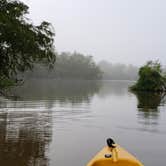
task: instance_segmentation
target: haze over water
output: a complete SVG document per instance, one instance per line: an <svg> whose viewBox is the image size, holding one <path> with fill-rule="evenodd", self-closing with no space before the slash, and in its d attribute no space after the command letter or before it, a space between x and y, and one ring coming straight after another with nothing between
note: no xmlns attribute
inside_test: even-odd
<svg viewBox="0 0 166 166"><path fill-rule="evenodd" d="M40 80L40 84L35 80L31 80L21 87L16 88L11 92L19 97L9 98L0 97L0 165L9 166L13 165L36 166L67 166L85 166L88 161L104 146L106 138L113 137L115 141L125 148L143 162L147 166L164 166L166 161L165 157L166 151L165 143L166 135L166 102L164 96L155 94L134 94L128 91L128 87L133 82L123 81L101 81L97 82L91 81L74 82L70 81L63 82L59 82L52 80Z"/></svg>

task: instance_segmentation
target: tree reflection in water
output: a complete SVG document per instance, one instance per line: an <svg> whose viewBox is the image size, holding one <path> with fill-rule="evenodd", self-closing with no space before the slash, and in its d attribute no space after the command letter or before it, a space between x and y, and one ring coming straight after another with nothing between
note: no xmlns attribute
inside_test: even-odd
<svg viewBox="0 0 166 166"><path fill-rule="evenodd" d="M51 141L52 135L52 125L50 112L41 113L37 112L0 112L0 165L7 166L31 166L29 165L38 166L47 166L49 165L49 161L47 157L48 147Z"/></svg>
<svg viewBox="0 0 166 166"><path fill-rule="evenodd" d="M139 92L137 93L133 93L136 95L138 102L137 106L138 110L138 117L140 121L140 123L142 123L146 125L157 125L157 120L160 114L160 110L159 107L165 103L166 103L166 99L165 95L166 95L165 93L159 93L143 92Z"/></svg>
<svg viewBox="0 0 166 166"><path fill-rule="evenodd" d="M84 81L79 80L75 81L69 80L65 81L51 80L29 80L21 87L17 87L12 90L12 92L15 96L19 96L19 100L46 100L50 102L58 102L62 104L67 103L77 104L84 103L90 103L90 101L91 97L95 95L99 90L102 84L98 81Z"/></svg>

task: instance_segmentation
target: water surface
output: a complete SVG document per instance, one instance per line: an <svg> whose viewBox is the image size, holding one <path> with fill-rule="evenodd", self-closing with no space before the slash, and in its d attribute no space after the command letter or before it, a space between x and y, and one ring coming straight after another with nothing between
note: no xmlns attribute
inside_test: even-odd
<svg viewBox="0 0 166 166"><path fill-rule="evenodd" d="M21 87L18 87L10 92L16 96L11 98L0 97L0 165L7 166L69 166L85 166L92 156L101 149L105 144L106 137L113 137L117 143L124 147L139 159L147 166L164 166L166 162L165 156L166 152L165 142L166 138L166 102L163 94L152 94L144 93L134 94L128 91L128 87L133 82L123 81L103 81L99 82L87 81L79 81L75 82L71 81L62 82L53 80L41 80L39 81L31 80Z"/></svg>

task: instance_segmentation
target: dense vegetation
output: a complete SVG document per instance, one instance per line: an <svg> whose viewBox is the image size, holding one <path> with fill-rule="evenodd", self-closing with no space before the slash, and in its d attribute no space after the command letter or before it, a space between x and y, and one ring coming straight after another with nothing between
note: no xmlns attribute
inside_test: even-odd
<svg viewBox="0 0 166 166"><path fill-rule="evenodd" d="M54 78L60 80L83 80L94 80L101 79L102 77L102 73L100 69L93 60L92 56L86 56L82 54L76 52L72 53L63 52L63 53L57 55L56 61L54 66L53 69L49 70L45 65L37 64L33 72L26 72L24 76L27 78Z"/></svg>
<svg viewBox="0 0 166 166"><path fill-rule="evenodd" d="M142 66L139 70L139 78L135 85L134 84L131 88L131 90L140 91L159 91L161 92L166 91L166 76L164 74L160 64L158 61L154 62L152 61L148 61L146 65Z"/></svg>
<svg viewBox="0 0 166 166"><path fill-rule="evenodd" d="M100 69L103 71L103 79L106 80L137 80L138 72L138 67L132 65L118 64L113 64L105 61L101 61L99 64Z"/></svg>
<svg viewBox="0 0 166 166"><path fill-rule="evenodd" d="M33 72L29 71L24 74L24 77L28 79L31 78L54 78L62 80L62 79L69 80L73 79L74 80L78 79L91 80L99 79L108 80L136 80L137 78L138 69L137 67L132 65L118 64L114 64L104 61L99 62L99 64L95 63L92 56L86 56L82 54L76 52L72 53L66 52L64 52L60 54L57 54L57 58L53 69L51 70L48 69L46 65L36 64L34 69Z"/></svg>
<svg viewBox="0 0 166 166"><path fill-rule="evenodd" d="M38 62L42 62L52 64L55 62L55 54L54 50L53 41L54 33L50 23L44 21L40 25L36 26L31 22L31 20L26 17L28 13L28 6L18 0L1 0L0 3L0 88L13 84L17 78L17 72L23 72L27 70L32 69L34 65L34 63Z"/></svg>

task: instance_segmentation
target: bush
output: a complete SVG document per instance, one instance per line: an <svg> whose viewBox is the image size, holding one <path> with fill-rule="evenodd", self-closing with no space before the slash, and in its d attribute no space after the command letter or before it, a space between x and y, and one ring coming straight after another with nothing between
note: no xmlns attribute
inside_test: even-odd
<svg viewBox="0 0 166 166"><path fill-rule="evenodd" d="M142 66L139 70L139 77L138 81L134 85L130 87L131 90L138 91L166 91L166 76L163 75L160 63L158 61L152 62L154 61L148 61L146 65Z"/></svg>

